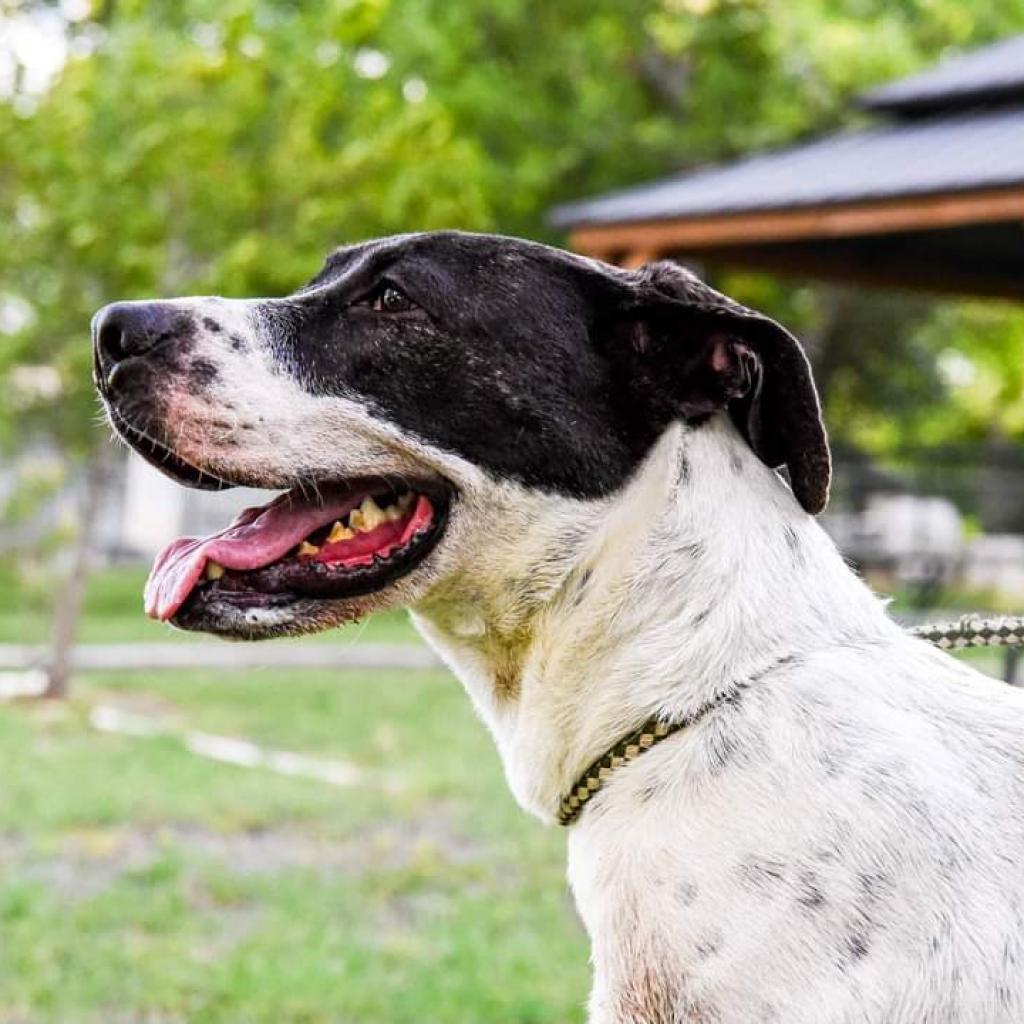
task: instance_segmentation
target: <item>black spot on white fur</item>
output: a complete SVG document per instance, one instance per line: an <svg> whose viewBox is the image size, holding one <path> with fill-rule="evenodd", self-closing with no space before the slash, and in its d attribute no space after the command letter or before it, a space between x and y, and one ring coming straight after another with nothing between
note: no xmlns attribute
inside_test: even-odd
<svg viewBox="0 0 1024 1024"><path fill-rule="evenodd" d="M866 936L857 931L851 931L847 936L845 940L845 952L850 962L855 962L861 960L867 956L869 951L869 942Z"/></svg>
<svg viewBox="0 0 1024 1024"><path fill-rule="evenodd" d="M825 906L826 900L822 887L822 881L814 870L805 869L799 873L796 884L796 898L799 905L806 910L818 911Z"/></svg>
<svg viewBox="0 0 1024 1024"><path fill-rule="evenodd" d="M722 950L724 943L724 936L720 929L713 929L699 938L694 947L694 952L697 962L708 961Z"/></svg>
<svg viewBox="0 0 1024 1024"><path fill-rule="evenodd" d="M804 554L799 536L794 528L787 524L784 529L784 534L786 545L795 564L802 564L804 559Z"/></svg>
<svg viewBox="0 0 1024 1024"><path fill-rule="evenodd" d="M692 906L695 902L699 894L699 890L693 883L684 880L680 882L677 888L677 901L681 907L686 908Z"/></svg>
<svg viewBox="0 0 1024 1024"><path fill-rule="evenodd" d="M691 628L698 627L706 621L712 612L712 608L708 607L703 609L693 616L690 624Z"/></svg>
<svg viewBox="0 0 1024 1024"><path fill-rule="evenodd" d="M685 451L681 449L678 454L677 458L676 473L676 481L679 486L685 486L689 481L691 469L689 460Z"/></svg>
<svg viewBox="0 0 1024 1024"><path fill-rule="evenodd" d="M218 379L220 372L217 366L211 361L204 359L195 359L188 366L188 375L190 384L199 389L205 388Z"/></svg>
<svg viewBox="0 0 1024 1024"><path fill-rule="evenodd" d="M787 865L780 860L756 856L750 856L741 862L738 867L739 879L745 888L759 895L773 895L786 884L787 872Z"/></svg>

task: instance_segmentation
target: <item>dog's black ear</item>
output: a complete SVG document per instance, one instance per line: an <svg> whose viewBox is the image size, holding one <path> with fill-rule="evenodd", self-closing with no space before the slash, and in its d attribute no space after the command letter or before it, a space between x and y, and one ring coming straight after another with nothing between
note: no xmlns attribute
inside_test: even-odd
<svg viewBox="0 0 1024 1024"><path fill-rule="evenodd" d="M632 275L632 288L625 319L618 321L629 349L630 377L661 416L696 420L726 408L756 454L772 469L786 465L794 494L804 509L815 515L826 506L830 481L830 455L818 398L807 358L797 340L778 323L729 299L674 263L658 262L641 268Z"/></svg>

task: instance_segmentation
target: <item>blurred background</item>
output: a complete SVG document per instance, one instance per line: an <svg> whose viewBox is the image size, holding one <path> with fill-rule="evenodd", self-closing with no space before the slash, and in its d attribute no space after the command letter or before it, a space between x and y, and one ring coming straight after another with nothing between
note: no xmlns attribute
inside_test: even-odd
<svg viewBox="0 0 1024 1024"><path fill-rule="evenodd" d="M323 0L64 0L60 3L0 0L0 818L0 1022L340 1021L582 1022L588 979L585 941L563 882L563 837L526 820L507 797L494 750L461 692L397 613L311 640L242 647L176 634L143 618L140 593L150 557L173 534L216 529L252 496L181 491L110 443L91 388L88 324L108 300L182 294L281 295L312 276L332 246L379 234L448 227L526 235L629 265L667 256L689 263L722 289L784 321L804 340L815 366L836 455L836 489L823 523L853 562L906 620L1024 609L1024 0ZM1015 681L1015 660L981 652L979 668Z"/></svg>

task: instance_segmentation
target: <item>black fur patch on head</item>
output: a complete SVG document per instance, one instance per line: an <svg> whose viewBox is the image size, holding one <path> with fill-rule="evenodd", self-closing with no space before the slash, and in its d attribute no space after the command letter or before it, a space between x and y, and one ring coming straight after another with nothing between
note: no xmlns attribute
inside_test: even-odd
<svg viewBox="0 0 1024 1024"><path fill-rule="evenodd" d="M807 512L819 513L827 502L831 471L829 448L809 364L799 342L779 324L717 292L678 265L662 261L638 270L635 347L644 354L652 392L660 393L662 401L691 417L727 408L754 451L769 467L786 467L796 496Z"/></svg>
<svg viewBox="0 0 1024 1024"><path fill-rule="evenodd" d="M540 489L582 497L599 497L621 486L671 421L681 418L697 423L715 411L729 409L759 456L773 466L788 464L796 496L812 512L824 506L829 460L805 359L795 340L773 322L728 300L680 269L663 263L632 273L516 238L440 232L384 239L340 249L308 286L287 299L266 301L260 312L279 362L312 394L353 397L400 427L491 472Z"/></svg>
<svg viewBox="0 0 1024 1024"><path fill-rule="evenodd" d="M539 245L512 239L447 232L382 240L340 250L307 288L282 302L269 302L263 307L280 360L309 392L353 397L366 402L385 419L496 474L539 488L584 497L604 495L620 486L656 440L659 426L636 414L609 361L593 340L599 324L629 290L622 274ZM372 307L388 287L406 296L411 307L394 312Z"/></svg>

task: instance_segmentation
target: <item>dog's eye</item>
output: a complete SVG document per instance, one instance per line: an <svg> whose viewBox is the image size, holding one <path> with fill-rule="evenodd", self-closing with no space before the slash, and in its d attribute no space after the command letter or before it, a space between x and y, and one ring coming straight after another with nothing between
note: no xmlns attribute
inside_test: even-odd
<svg viewBox="0 0 1024 1024"><path fill-rule="evenodd" d="M396 286L388 282L383 282L359 304L367 306L377 312L390 313L399 313L406 312L416 309L416 305Z"/></svg>

